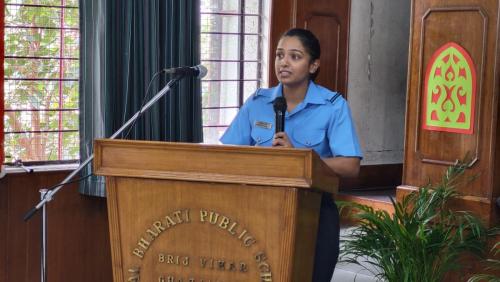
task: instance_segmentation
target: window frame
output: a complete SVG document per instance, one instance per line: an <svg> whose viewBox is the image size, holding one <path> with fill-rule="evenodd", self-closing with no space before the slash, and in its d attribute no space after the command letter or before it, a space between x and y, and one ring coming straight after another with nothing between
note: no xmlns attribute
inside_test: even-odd
<svg viewBox="0 0 500 282"><path fill-rule="evenodd" d="M65 19L66 12L70 9L77 9L79 14L79 7L70 4L66 4L64 0L60 0L61 5L43 4L28 4L15 1L8 3L1 1L0 6L2 13L0 16L1 34L3 38L1 46L1 56L0 60L2 63L1 71L3 79L0 86L2 90L0 97L0 111L2 118L0 122L0 156L3 164L20 166L14 156L10 156L11 161L7 162L6 142L6 134L40 134L40 135L53 133L57 135L56 140L57 148L56 159L51 160L49 155L44 159L22 161L31 165L52 165L74 163L79 163L79 155L68 158L63 157L63 133L74 132L79 133L79 128L65 129L62 120L65 112L72 112L78 116L79 111L78 102L76 103L76 107L66 107L63 102L65 82L75 82L77 89L79 86L79 72L77 72L76 77L68 78L65 72L70 65L66 62L77 61L79 65L79 50L76 57L65 55L67 45L64 40L68 35L64 32L74 32L77 34L74 38L79 45L79 26L67 26ZM24 29L58 30L59 49L56 57L53 53L48 56L23 56L14 54L10 55L5 54L6 30L15 28ZM6 84L10 81L56 82L57 88L57 101L58 107L50 107L46 108L40 107L10 109L5 106L5 90ZM5 12L8 7L23 7L47 9L54 9L55 12L60 12L59 22L58 26L29 25L17 24L6 24L6 14ZM5 77L5 64L8 59L17 60L15 59L38 60L56 60L54 64L59 66L57 72L51 72L51 74L56 74L57 78L49 77ZM5 119L7 114L12 113L39 112L53 112L57 111L57 127L50 127L40 130L17 130L6 131ZM79 146L78 139L75 143L77 151Z"/></svg>

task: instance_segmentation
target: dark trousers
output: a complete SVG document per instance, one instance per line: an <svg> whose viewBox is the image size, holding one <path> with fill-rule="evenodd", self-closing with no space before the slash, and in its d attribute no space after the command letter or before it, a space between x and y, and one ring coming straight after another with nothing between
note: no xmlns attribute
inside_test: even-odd
<svg viewBox="0 0 500 282"><path fill-rule="evenodd" d="M339 234L340 230L339 221L339 215L337 207L334 202L330 193L323 193L321 203L319 222L315 254L313 276L313 282L330 282L339 256Z"/></svg>

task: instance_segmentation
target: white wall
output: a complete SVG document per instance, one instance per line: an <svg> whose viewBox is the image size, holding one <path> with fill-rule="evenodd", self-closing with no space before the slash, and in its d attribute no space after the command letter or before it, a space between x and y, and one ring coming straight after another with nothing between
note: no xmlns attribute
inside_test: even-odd
<svg viewBox="0 0 500 282"><path fill-rule="evenodd" d="M351 7L349 54L348 92L348 100L353 113L364 154L363 164L378 164L403 163L405 106L410 16L410 0L352 0Z"/></svg>

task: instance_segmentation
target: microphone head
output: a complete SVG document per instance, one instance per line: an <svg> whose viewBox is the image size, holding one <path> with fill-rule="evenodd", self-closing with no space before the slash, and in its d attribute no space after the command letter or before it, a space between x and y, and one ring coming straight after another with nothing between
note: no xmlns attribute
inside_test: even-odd
<svg viewBox="0 0 500 282"><path fill-rule="evenodd" d="M285 112L287 108L287 104L286 99L282 96L278 96L273 102L273 107L275 112L279 112L283 113Z"/></svg>
<svg viewBox="0 0 500 282"><path fill-rule="evenodd" d="M194 67L198 73L196 76L196 77L201 79L202 78L206 76L208 72L207 68L204 66L200 64Z"/></svg>

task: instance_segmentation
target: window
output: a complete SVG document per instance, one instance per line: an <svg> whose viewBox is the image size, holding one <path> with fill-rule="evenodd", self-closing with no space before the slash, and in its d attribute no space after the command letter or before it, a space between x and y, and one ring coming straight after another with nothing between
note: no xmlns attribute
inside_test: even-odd
<svg viewBox="0 0 500 282"><path fill-rule="evenodd" d="M266 73L267 67L264 60L266 50L264 46L266 31L263 27L268 23L266 13L268 4L263 0L201 0L201 60L208 70L208 74L202 81L203 130L205 143L218 143L219 138L232 120L243 103L256 89L266 84L263 78L267 77Z"/></svg>
<svg viewBox="0 0 500 282"><path fill-rule="evenodd" d="M4 42L5 46L4 61L4 118L5 158L6 163L21 159L25 162L47 162L74 161L79 158L78 107L79 53L79 23L78 0L5 0L5 29Z"/></svg>

